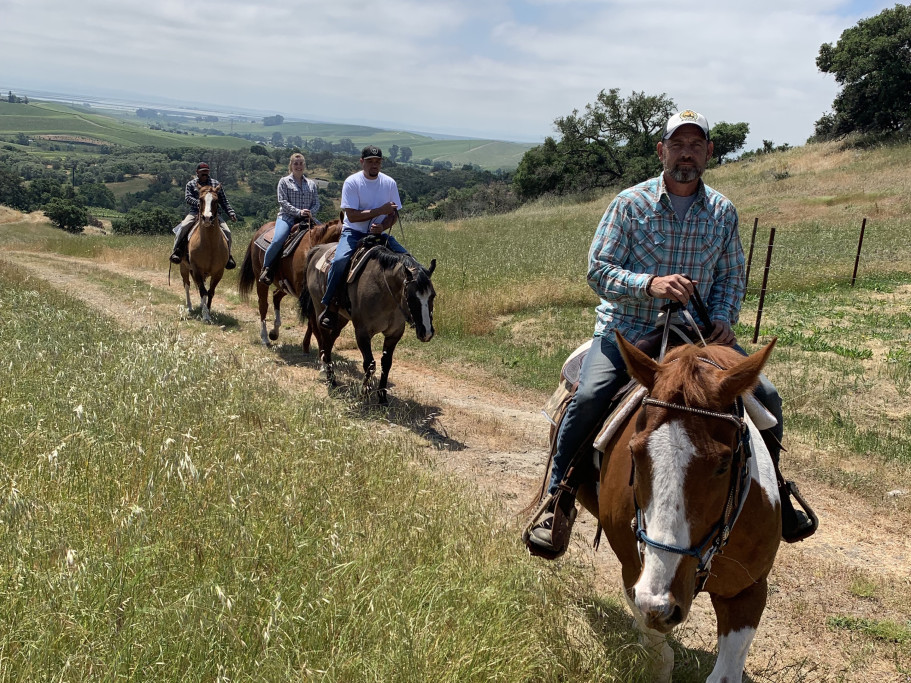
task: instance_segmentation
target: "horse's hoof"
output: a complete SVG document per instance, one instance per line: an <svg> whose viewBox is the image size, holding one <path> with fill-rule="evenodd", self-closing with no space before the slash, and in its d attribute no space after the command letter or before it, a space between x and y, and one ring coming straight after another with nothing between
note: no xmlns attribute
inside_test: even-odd
<svg viewBox="0 0 911 683"><path fill-rule="evenodd" d="M269 339L273 341L276 341L279 337L279 333L275 331L270 331L268 334Z"/></svg>

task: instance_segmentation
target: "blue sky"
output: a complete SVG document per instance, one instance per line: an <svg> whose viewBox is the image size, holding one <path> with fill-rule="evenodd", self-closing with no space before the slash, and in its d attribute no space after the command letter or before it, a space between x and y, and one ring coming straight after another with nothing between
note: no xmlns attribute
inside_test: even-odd
<svg viewBox="0 0 911 683"><path fill-rule="evenodd" d="M618 87L624 97L634 91L669 95L679 107L697 109L713 123L745 121L751 125L747 148L759 147L764 139L798 145L813 133L813 123L828 109L839 88L832 77L817 71L814 60L822 43L836 41L843 31L895 2L820 0L778 0L687 3L671 0L338 0L327 2L273 0L194 3L183 0L78 0L0 0L0 88L28 94L28 90L54 90L89 96L122 92L192 104L200 103L269 111L292 117L532 142L554 133L553 120L593 101L600 90Z"/></svg>

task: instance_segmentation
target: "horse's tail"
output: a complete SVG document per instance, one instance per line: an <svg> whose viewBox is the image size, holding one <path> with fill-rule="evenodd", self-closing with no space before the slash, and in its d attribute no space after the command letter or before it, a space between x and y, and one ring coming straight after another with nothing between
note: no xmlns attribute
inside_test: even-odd
<svg viewBox="0 0 911 683"><path fill-rule="evenodd" d="M246 252L243 262L241 266L238 284L238 292L242 301L248 301L250 293L256 281L256 275L254 271L253 260L253 254L254 240L252 237Z"/></svg>

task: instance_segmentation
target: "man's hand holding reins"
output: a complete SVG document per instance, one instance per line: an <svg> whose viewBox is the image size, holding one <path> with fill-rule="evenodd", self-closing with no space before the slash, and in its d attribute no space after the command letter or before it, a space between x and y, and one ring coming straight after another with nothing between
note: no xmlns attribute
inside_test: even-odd
<svg viewBox="0 0 911 683"><path fill-rule="evenodd" d="M648 294L654 298L670 299L683 305L687 305L697 283L686 276L681 274L674 274L666 276L656 276L652 278L648 286Z"/></svg>

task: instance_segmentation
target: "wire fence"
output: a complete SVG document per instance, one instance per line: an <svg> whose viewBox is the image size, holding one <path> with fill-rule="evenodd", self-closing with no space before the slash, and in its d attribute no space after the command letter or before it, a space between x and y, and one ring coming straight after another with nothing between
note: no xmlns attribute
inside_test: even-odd
<svg viewBox="0 0 911 683"><path fill-rule="evenodd" d="M854 287L859 281L880 280L890 274L911 272L911 222L890 219L878 223L865 217L838 225L808 223L779 230L774 227L761 226L759 218L754 218L745 235L746 249L746 296L758 299L753 341L757 341L767 295L783 291L807 289L822 286Z"/></svg>

